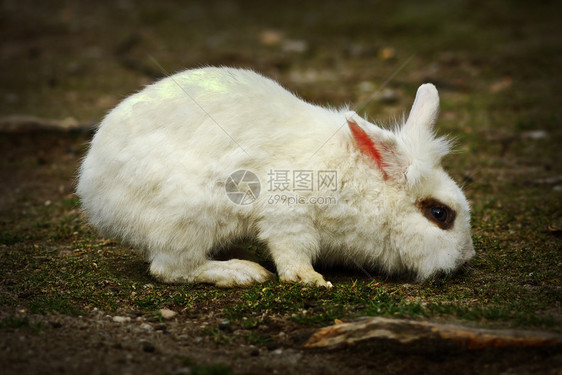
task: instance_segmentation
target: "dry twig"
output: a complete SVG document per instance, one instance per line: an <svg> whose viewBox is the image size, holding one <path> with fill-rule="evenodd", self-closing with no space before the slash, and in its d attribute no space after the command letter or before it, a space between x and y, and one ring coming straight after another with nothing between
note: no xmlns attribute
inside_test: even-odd
<svg viewBox="0 0 562 375"><path fill-rule="evenodd" d="M506 347L530 347L549 346L562 344L562 336L550 333L509 330L494 330L473 328L456 325L442 324L411 320L405 320L376 317L348 323L343 323L321 329L314 334L305 344L305 348L330 348L345 347L354 343L371 339L388 339L404 343L409 343L424 339L433 339L451 341L470 349L474 349Z"/></svg>

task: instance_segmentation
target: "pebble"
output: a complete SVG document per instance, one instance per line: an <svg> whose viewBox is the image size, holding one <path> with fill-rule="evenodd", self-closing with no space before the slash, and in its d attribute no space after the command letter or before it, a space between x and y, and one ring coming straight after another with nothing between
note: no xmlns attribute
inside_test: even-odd
<svg viewBox="0 0 562 375"><path fill-rule="evenodd" d="M521 137L525 139L526 138L534 140L543 139L545 139L549 137L549 135L547 131L543 130L534 130L530 131L522 132Z"/></svg>
<svg viewBox="0 0 562 375"><path fill-rule="evenodd" d="M396 56L396 52L394 48L390 47L385 47L379 50L379 58L383 60L387 60L392 59Z"/></svg>
<svg viewBox="0 0 562 375"><path fill-rule="evenodd" d="M166 308L163 308L159 310L159 311L163 319L170 319L174 318L177 314L178 313L174 311Z"/></svg>
<svg viewBox="0 0 562 375"><path fill-rule="evenodd" d="M274 30L265 30L261 32L260 37L260 41L263 45L270 46L274 46L279 44L284 38L283 34L281 32Z"/></svg>
<svg viewBox="0 0 562 375"><path fill-rule="evenodd" d="M167 328L165 324L160 324L155 327L156 332L157 331L166 332L167 330Z"/></svg>
<svg viewBox="0 0 562 375"><path fill-rule="evenodd" d="M118 316L114 316L112 319L114 322L121 323L130 321L131 319L130 317Z"/></svg>

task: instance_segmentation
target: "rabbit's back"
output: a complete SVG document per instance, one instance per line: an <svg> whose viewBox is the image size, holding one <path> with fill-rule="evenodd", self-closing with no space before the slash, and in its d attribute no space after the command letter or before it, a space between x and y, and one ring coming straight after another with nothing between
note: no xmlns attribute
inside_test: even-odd
<svg viewBox="0 0 562 375"><path fill-rule="evenodd" d="M233 69L205 68L180 73L157 82L125 100L106 116L93 139L90 150L81 167L77 191L91 222L106 234L122 238L139 247L161 246L163 241L181 245L182 225L198 220L201 232L209 232L210 237L236 237L233 232L243 235L260 206L238 207L228 204L224 184L230 174L241 169L247 169L264 177L268 167L299 167L304 155L317 149L332 134L339 121L338 113L308 104L290 93L273 81L250 71Z"/></svg>

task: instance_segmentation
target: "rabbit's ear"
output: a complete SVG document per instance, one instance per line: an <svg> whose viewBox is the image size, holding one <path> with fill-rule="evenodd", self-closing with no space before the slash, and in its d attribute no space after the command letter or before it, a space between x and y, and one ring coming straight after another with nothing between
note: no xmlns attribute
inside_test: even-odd
<svg viewBox="0 0 562 375"><path fill-rule="evenodd" d="M450 142L444 137L436 137L433 128L439 112L439 96L437 90L434 85L427 83L419 87L407 121L400 130L396 133L406 157L409 161L406 173L406 180L411 187L421 181L423 177L429 174L434 168L440 164L442 157L446 155L449 151L451 146Z"/></svg>
<svg viewBox="0 0 562 375"><path fill-rule="evenodd" d="M396 142L392 133L382 129L366 121L351 110L346 115L347 122L352 136L359 151L373 161L381 171L385 180L389 178L395 179L399 179L403 178L407 167L397 150Z"/></svg>
<svg viewBox="0 0 562 375"><path fill-rule="evenodd" d="M404 126L404 130L409 131L407 130L421 126L432 129L438 116L439 110L439 96L437 90L433 84L427 83L419 87L407 121Z"/></svg>

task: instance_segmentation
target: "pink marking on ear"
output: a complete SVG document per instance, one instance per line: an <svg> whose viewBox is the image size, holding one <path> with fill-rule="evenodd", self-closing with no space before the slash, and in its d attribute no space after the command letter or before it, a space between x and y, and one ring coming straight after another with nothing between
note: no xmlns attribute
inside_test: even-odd
<svg viewBox="0 0 562 375"><path fill-rule="evenodd" d="M384 168L384 164L380 153L375 146L374 142L358 124L352 121L348 120L348 124L354 138L360 151L371 159L375 161L377 165L383 174L383 178L386 180L388 176Z"/></svg>

